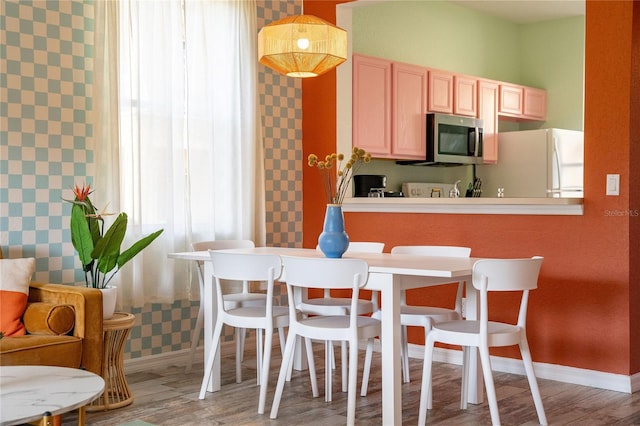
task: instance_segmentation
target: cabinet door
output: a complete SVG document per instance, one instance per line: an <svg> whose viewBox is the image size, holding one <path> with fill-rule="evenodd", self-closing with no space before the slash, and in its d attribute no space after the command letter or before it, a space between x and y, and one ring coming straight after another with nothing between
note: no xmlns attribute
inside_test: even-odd
<svg viewBox="0 0 640 426"><path fill-rule="evenodd" d="M524 101L523 114L525 118L537 120L546 120L546 91L541 89L526 87L524 89Z"/></svg>
<svg viewBox="0 0 640 426"><path fill-rule="evenodd" d="M453 74L447 72L436 70L429 70L428 104L428 111L430 112L453 113Z"/></svg>
<svg viewBox="0 0 640 426"><path fill-rule="evenodd" d="M499 87L498 83L481 79L478 83L478 118L483 119L483 159L485 164L496 164L498 160L498 97Z"/></svg>
<svg viewBox="0 0 640 426"><path fill-rule="evenodd" d="M352 144L364 149L377 158L390 158L391 154L391 61L359 55L353 55L353 103L352 107L353 113Z"/></svg>
<svg viewBox="0 0 640 426"><path fill-rule="evenodd" d="M502 114L520 117L523 112L523 86L501 84L499 87L499 113Z"/></svg>
<svg viewBox="0 0 640 426"><path fill-rule="evenodd" d="M392 147L391 152L394 159L426 159L426 120L427 70L423 67L393 62L392 67Z"/></svg>
<svg viewBox="0 0 640 426"><path fill-rule="evenodd" d="M478 80L471 77L454 75L454 114L475 117L477 113L477 86Z"/></svg>

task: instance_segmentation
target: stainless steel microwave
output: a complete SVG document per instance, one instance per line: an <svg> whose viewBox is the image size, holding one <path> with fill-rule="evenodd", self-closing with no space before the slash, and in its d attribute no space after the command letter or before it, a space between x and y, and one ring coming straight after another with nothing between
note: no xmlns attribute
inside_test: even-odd
<svg viewBox="0 0 640 426"><path fill-rule="evenodd" d="M448 165L483 164L482 144L482 120L476 118L434 113L427 113L426 118L426 160L398 161L397 164L420 165Z"/></svg>

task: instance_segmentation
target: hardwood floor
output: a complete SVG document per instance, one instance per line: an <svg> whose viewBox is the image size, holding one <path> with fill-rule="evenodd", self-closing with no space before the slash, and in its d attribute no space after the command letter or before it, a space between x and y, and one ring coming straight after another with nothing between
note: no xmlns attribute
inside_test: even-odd
<svg viewBox="0 0 640 426"><path fill-rule="evenodd" d="M270 420L269 415L280 362L279 346L274 347L266 411L264 415L257 415L258 389L256 385L255 350L251 351L249 343L243 366L243 383L235 384L235 364L233 355L222 355L222 388L220 392L207 394L206 400L198 400L203 363L195 364L191 373L186 374L184 365L168 365L164 368L128 374L127 378L134 395L133 405L114 410L87 413L87 425L114 426L137 420L157 425L340 425L346 424L346 393L341 392L339 373L334 375L333 403L324 402L323 380L324 375L322 346L316 348L316 363L321 397L312 399L308 373L294 371L292 380L285 388L277 420ZM538 379L549 425L640 425L640 393L628 394ZM434 365L434 383L433 410L429 411L427 423L433 425L490 425L490 416L487 404L470 405L466 411L459 408L461 366L439 363ZM536 425L538 421L526 377L504 373L494 373L502 425ZM357 425L381 425L381 370L379 354L375 354L367 397L357 397L356 420ZM403 424L417 424L422 360L411 359L411 383L403 385ZM77 414L69 413L62 418L64 426L77 425ZM359 366L361 370L364 356L361 350Z"/></svg>

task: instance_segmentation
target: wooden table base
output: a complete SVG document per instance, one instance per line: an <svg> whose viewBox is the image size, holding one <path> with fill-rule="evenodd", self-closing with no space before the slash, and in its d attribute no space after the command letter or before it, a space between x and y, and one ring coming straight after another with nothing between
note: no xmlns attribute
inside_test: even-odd
<svg viewBox="0 0 640 426"><path fill-rule="evenodd" d="M86 407L87 411L93 411L106 410L118 408L131 404L133 401L133 395L128 385L124 371L123 360L124 346L135 320L135 316L128 313L116 312L112 318L108 320L104 320L104 333L103 366L102 376L105 381L105 390L103 394Z"/></svg>

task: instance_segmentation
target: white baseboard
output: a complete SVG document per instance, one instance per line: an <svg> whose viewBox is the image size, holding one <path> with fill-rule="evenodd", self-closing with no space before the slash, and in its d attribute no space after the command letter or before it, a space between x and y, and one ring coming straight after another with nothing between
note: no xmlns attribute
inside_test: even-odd
<svg viewBox="0 0 640 426"><path fill-rule="evenodd" d="M630 376L552 364L534 362L535 371L538 378L627 393L632 393L640 391L640 372ZM125 360L124 364L126 373L140 372L155 368L161 368L170 365L186 365L189 357L189 349L132 359ZM502 357L491 356L492 370L521 375L525 374L523 365L520 360ZM434 352L434 361L443 362L461 365L462 361L462 355L460 350L436 348ZM424 349L423 345L409 344L409 357L423 360L424 354ZM222 346L223 355L233 354L235 350L235 342L225 342ZM195 362L203 362L203 348L198 348L195 357ZM379 340L374 347L374 351L380 351ZM253 345L252 339L248 338L246 344ZM364 344L361 349L365 348Z"/></svg>
<svg viewBox="0 0 640 426"><path fill-rule="evenodd" d="M562 382L628 393L633 393L640 390L640 373L630 376L552 364L534 362L536 377ZM490 356L493 370L512 374L525 375L524 367L521 360L495 356ZM462 361L462 351L435 347L434 354L434 361L444 362L461 365ZM423 345L409 344L409 354L410 358L424 359L424 353Z"/></svg>

